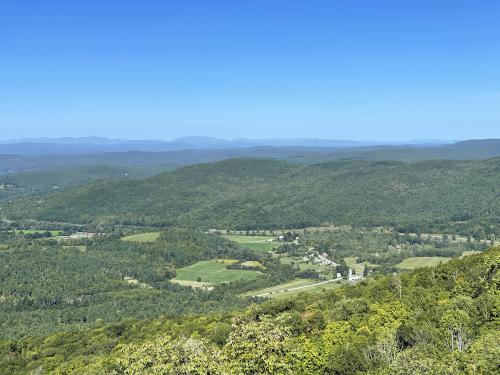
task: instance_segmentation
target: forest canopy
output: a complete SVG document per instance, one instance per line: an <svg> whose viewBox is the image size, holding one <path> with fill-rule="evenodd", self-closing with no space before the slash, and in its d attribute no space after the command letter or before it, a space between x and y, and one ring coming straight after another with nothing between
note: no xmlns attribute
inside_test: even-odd
<svg viewBox="0 0 500 375"><path fill-rule="evenodd" d="M35 219L47 221L109 225L181 226L202 229L216 228L245 229L298 228L335 223L364 226L398 226L414 232L422 231L453 232L468 234L479 233L483 236L497 232L500 224L500 158L486 160L464 161L437 160L409 164L392 161L380 162L342 161L303 166L281 161L265 159L235 159L186 167L142 180L103 181L61 192L14 200L4 206L4 211L10 219Z"/></svg>

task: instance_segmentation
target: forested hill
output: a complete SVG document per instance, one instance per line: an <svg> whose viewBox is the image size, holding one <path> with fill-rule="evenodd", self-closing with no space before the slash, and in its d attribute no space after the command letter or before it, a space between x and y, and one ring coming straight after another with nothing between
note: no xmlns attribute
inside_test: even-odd
<svg viewBox="0 0 500 375"><path fill-rule="evenodd" d="M395 375L464 374L469 375L498 373L499 358L498 301L500 247L434 268L425 268L414 272L368 279L358 284L314 295L300 295L292 299L274 300L231 313L156 319L147 321L127 321L74 333L60 333L47 337L0 341L0 374L155 374L159 375L198 374L338 374L347 375L364 374Z"/></svg>
<svg viewBox="0 0 500 375"><path fill-rule="evenodd" d="M4 199L9 197L24 196L40 193L63 190L72 187L85 185L91 182L102 179L118 179L145 178L167 170L167 166L162 170L151 168L132 168L107 165L94 165L90 166L67 168L60 168L45 170L37 170L24 172L4 174L0 174L0 199Z"/></svg>
<svg viewBox="0 0 500 375"><path fill-rule="evenodd" d="M497 231L500 218L500 157L478 161L428 161L419 163L350 161L329 162L308 166L301 166L286 162L266 159L234 159L208 164L201 164L182 168L143 180L111 182L101 181L90 185L61 192L17 200L4 207L3 211L10 218L35 219L81 223L116 223L176 226L191 226L205 229L225 227L243 229L286 227L305 227L329 223L363 225L394 225L411 226L412 231L428 227L439 228L443 225L454 225L458 228L482 228L487 231Z"/></svg>

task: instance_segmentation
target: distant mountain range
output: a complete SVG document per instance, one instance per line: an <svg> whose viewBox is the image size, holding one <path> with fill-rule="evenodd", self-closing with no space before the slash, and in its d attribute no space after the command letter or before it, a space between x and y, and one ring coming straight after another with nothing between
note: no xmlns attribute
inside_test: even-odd
<svg viewBox="0 0 500 375"><path fill-rule="evenodd" d="M423 147L440 145L452 143L451 141L435 140L415 140L400 142L354 141L335 139L303 138L243 139L225 139L210 137L188 136L168 141L154 140L134 140L112 139L97 137L88 137L74 138L70 137L56 138L44 138L22 139L6 141L0 141L0 154L21 155L68 154L72 155L111 152L124 152L133 151L154 152L188 150L194 150L233 149L259 147L300 147L343 148L369 147L386 145L395 146L416 146Z"/></svg>
<svg viewBox="0 0 500 375"><path fill-rule="evenodd" d="M96 151L98 146L93 143L94 152L74 152L79 147L69 144L42 144L48 147L45 153L36 154L32 152L19 153L0 151L0 174L27 171L61 168L72 168L95 165L105 165L123 168L138 168L156 171L175 169L182 166L208 162L213 162L233 158L268 158L285 160L298 164L311 164L334 160L365 160L369 161L392 160L407 162L412 162L435 159L462 160L469 159L484 159L500 156L500 139L485 139L483 140L471 140L448 144L432 146L428 144L420 145L389 145L346 147L269 146L218 148L196 148L165 151L117 151L125 145L118 144L114 151L101 152ZM38 144L31 144L33 151ZM64 156L63 150L69 150ZM5 144L0 146L14 146ZM108 147L100 150L109 150Z"/></svg>

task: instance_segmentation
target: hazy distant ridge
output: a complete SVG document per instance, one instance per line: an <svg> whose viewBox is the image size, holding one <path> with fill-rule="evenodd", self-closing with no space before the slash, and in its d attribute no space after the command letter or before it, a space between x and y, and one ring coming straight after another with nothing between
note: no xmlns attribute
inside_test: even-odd
<svg viewBox="0 0 500 375"><path fill-rule="evenodd" d="M134 151L155 152L202 149L226 149L260 147L311 147L344 148L376 146L381 145L435 146L450 143L450 141L436 140L416 140L396 142L376 141L356 141L336 139L304 138L243 139L224 139L211 137L188 136L168 141L156 140L135 140L113 139L98 137L87 137L75 138L71 137L55 138L40 138L0 141L0 154L29 155L58 154L84 154L108 152L121 152Z"/></svg>

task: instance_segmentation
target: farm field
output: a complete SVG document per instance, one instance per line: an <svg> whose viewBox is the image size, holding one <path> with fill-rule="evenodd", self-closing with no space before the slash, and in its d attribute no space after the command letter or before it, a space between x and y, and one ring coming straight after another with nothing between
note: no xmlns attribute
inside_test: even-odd
<svg viewBox="0 0 500 375"><path fill-rule="evenodd" d="M357 263L357 257L345 257L344 260L347 266L350 268L354 269L356 272L356 274L363 274L364 268L365 268L365 264L363 263Z"/></svg>
<svg viewBox="0 0 500 375"><path fill-rule="evenodd" d="M239 263L240 261L236 259L214 259L213 261L227 265L236 264L234 263Z"/></svg>
<svg viewBox="0 0 500 375"><path fill-rule="evenodd" d="M123 237L122 240L127 241L140 242L144 243L145 242L153 242L157 240L160 236L161 232L148 232L146 233L142 233Z"/></svg>
<svg viewBox="0 0 500 375"><path fill-rule="evenodd" d="M279 246L280 243L274 242L274 237L270 236L256 236L234 235L223 235L223 237L231 241L236 242L242 246L248 248L252 250L261 251L265 252L270 251Z"/></svg>
<svg viewBox="0 0 500 375"><path fill-rule="evenodd" d="M285 283L284 283L271 287L258 290L250 291L241 295L246 296L254 296L267 293L275 293L281 290L283 290L303 286L313 284L315 280L309 279L302 279L298 278Z"/></svg>
<svg viewBox="0 0 500 375"><path fill-rule="evenodd" d="M285 292L273 294L272 298L286 298L306 292L311 294L318 293L322 292L322 291L340 288L342 285L337 282L330 282L322 284L313 284L313 285L298 289L290 289Z"/></svg>
<svg viewBox="0 0 500 375"><path fill-rule="evenodd" d="M248 261L241 263L241 266L246 267L260 268L264 268L264 266L258 261Z"/></svg>
<svg viewBox="0 0 500 375"><path fill-rule="evenodd" d="M223 263L215 261L200 261L188 267L181 268L176 270L177 276L171 281L176 282L180 280L190 281L194 281L211 284L216 284L224 282L230 282L243 279L256 279L261 273L257 271L243 270L233 270L227 269Z"/></svg>
<svg viewBox="0 0 500 375"><path fill-rule="evenodd" d="M438 264L446 262L451 259L447 257L411 257L413 258L408 258L396 265L397 268L404 269L413 269L425 267L430 267L438 265Z"/></svg>
<svg viewBox="0 0 500 375"><path fill-rule="evenodd" d="M333 289L340 287L340 284L335 282L328 282L310 279L294 279L294 280L271 287L259 290L248 292L242 295L246 297L259 296L259 297L280 298L289 297L304 292L312 293L319 292L324 290Z"/></svg>

